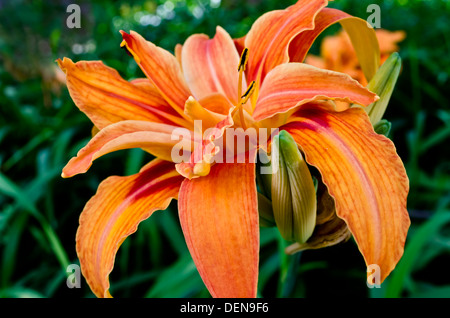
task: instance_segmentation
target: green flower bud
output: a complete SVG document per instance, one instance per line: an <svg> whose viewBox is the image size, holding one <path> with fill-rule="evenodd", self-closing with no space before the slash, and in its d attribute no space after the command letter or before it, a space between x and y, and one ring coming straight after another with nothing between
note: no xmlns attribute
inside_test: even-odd
<svg viewBox="0 0 450 318"><path fill-rule="evenodd" d="M379 100L366 107L366 111L370 118L372 125L377 124L382 118L385 112L401 69L401 59L398 53L393 53L380 67L375 75L368 84L367 88L371 91L377 94L380 98Z"/></svg>
<svg viewBox="0 0 450 318"><path fill-rule="evenodd" d="M336 214L334 199L330 195L327 188L323 182L319 180L316 194L317 198L317 213L316 224L313 235L304 243L300 243L296 242L286 247L285 252L288 254L293 254L304 250L325 248L323 247L332 246L346 241L351 238L351 234L344 220L339 218Z"/></svg>
<svg viewBox="0 0 450 318"><path fill-rule="evenodd" d="M272 145L272 159L271 163L272 167L271 189L272 209L275 222L283 238L289 241L295 241L303 244L312 234L315 228L317 207L316 192L313 180L308 167L293 138L287 131L281 131L274 139Z"/></svg>
<svg viewBox="0 0 450 318"><path fill-rule="evenodd" d="M379 123L374 124L374 129L376 133L381 134L387 137L389 134L392 124L388 121L384 119L383 119L378 122Z"/></svg>

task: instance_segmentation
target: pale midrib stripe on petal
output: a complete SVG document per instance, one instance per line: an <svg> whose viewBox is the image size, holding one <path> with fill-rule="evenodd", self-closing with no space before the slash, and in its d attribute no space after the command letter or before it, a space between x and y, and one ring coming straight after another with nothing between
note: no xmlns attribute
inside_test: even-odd
<svg viewBox="0 0 450 318"><path fill-rule="evenodd" d="M136 197L143 193L149 189L163 180L179 176L179 174L174 170L163 175L149 182L135 192L121 200L120 204L115 210L113 214L109 217L105 227L104 228L102 235L98 241L97 246L97 257L96 266L97 270L95 272L100 275L101 272L102 260L105 241L107 241L108 236L111 234L111 230L114 226L124 210L128 207L135 201ZM156 207L146 213L142 215L142 219L146 219L147 216L151 215L156 208ZM117 190L119 192L128 186L127 182L124 182L122 187ZM116 200L111 200L109 206L113 206L115 201ZM172 200L172 198L167 198L168 202ZM99 281L101 281L101 277L98 277ZM155 200L154 196L152 199Z"/></svg>
<svg viewBox="0 0 450 318"><path fill-rule="evenodd" d="M211 51L212 41L208 39L206 46L206 57L208 64L209 68L211 71L210 73L212 77L215 88L216 91L224 95L224 96L228 96L227 95L221 83L215 66L211 58L212 53L211 55L210 53Z"/></svg>

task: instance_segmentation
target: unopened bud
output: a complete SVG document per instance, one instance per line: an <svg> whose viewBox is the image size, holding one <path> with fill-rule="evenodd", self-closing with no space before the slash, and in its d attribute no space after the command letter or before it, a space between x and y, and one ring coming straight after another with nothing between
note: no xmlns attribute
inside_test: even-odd
<svg viewBox="0 0 450 318"><path fill-rule="evenodd" d="M388 121L385 119L383 119L374 124L374 129L376 133L383 135L387 137L389 134L392 124Z"/></svg>
<svg viewBox="0 0 450 318"><path fill-rule="evenodd" d="M401 69L401 59L398 53L393 53L380 67L375 75L367 85L367 89L377 94L380 98L379 100L367 106L366 111L370 118L372 125L377 124L382 118L385 112Z"/></svg>
<svg viewBox="0 0 450 318"><path fill-rule="evenodd" d="M315 228L317 207L316 193L314 183L308 167L293 138L287 131L281 131L278 135L274 137L272 148L272 171L271 192L272 206L275 222L283 238L287 240L303 243L311 236Z"/></svg>

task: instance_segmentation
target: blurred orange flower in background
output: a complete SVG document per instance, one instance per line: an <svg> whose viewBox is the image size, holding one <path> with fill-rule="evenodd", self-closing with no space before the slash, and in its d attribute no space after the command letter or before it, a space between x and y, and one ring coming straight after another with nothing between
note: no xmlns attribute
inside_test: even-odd
<svg viewBox="0 0 450 318"><path fill-rule="evenodd" d="M347 33L342 31L335 35L325 37L321 43L320 52L320 57L309 53L305 60L305 63L321 68L341 72L348 74L353 78L357 80L365 87L368 83L367 79L365 77L350 39ZM406 33L403 31L390 31L382 29L377 29L375 31L380 47L380 66L390 55L390 54L399 50L398 43L402 41L406 38Z"/></svg>

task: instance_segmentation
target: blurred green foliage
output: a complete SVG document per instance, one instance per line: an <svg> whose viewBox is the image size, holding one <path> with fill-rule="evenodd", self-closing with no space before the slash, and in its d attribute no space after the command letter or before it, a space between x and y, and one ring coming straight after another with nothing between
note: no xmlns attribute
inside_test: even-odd
<svg viewBox="0 0 450 318"><path fill-rule="evenodd" d="M285 0L219 0L95 1L75 1L81 8L81 29L66 28L67 6L72 2L67 0L44 1L0 1L0 297L93 297L84 279L79 290L66 288L67 264L78 263L75 251L75 237L79 215L88 199L94 194L100 181L110 175L128 175L136 172L149 158L140 150L121 151L100 158L87 174L66 180L60 177L62 166L89 140L91 127L89 120L73 104L54 61L65 56L77 60L101 60L118 70L123 77L129 79L143 76L133 60L118 47L121 41L119 30L135 30L154 43L171 51L193 33L205 33L213 37L216 25L224 27L233 37L243 36L258 17L265 12L286 7L294 2ZM449 1L390 0L386 1L337 0L329 5L363 18L368 18L367 6L372 3L381 5L381 28L406 31L407 37L400 45L403 68L385 117L392 122L391 136L407 169L411 188L408 203L412 224L408 237L404 257L380 289L366 288L364 262L353 241L334 247L287 256L282 252L286 244L275 229L261 229L259 297L450 297L450 279L447 270L450 260L450 110L448 90L450 82L450 25L448 21ZM118 297L209 297L187 250L177 217L176 201L166 211L157 213L140 225L139 230L125 241L117 255L115 268L111 275L112 294ZM318 42L311 50L318 52ZM330 28L328 35L337 29Z"/></svg>

